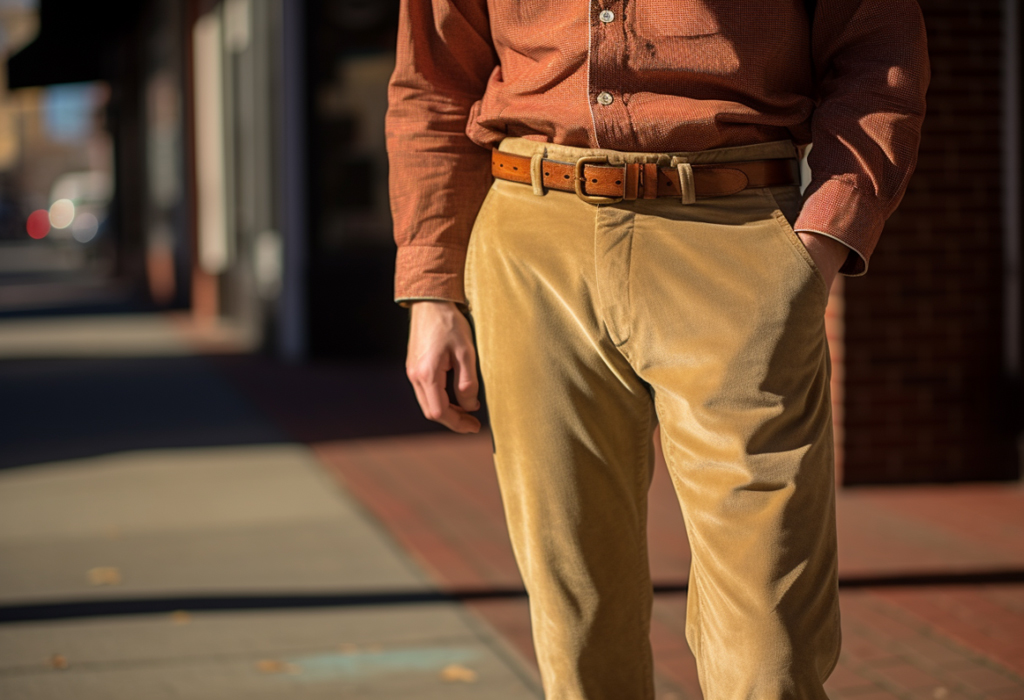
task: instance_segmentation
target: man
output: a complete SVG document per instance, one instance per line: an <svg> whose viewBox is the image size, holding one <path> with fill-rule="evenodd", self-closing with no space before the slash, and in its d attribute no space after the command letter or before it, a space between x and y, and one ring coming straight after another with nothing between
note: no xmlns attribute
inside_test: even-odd
<svg viewBox="0 0 1024 700"><path fill-rule="evenodd" d="M693 555L688 595L687 635L707 698L826 698L823 686L839 655L839 633L829 363L822 316L835 274L863 275L886 218L901 198L916 160L928 73L923 22L914 0L821 0L815 9L795 0L616 0L565 1L403 0L388 122L397 259L396 297L412 309L407 369L425 416L459 432L479 431L475 347L464 307L473 320L491 417L496 464L514 550L529 593L535 644L545 690L551 700L654 698L648 637L651 595L644 534L653 426L660 424L664 451L686 521ZM811 142L812 180L802 198L795 174L795 146ZM455 373L455 404L445 394L447 371Z"/></svg>

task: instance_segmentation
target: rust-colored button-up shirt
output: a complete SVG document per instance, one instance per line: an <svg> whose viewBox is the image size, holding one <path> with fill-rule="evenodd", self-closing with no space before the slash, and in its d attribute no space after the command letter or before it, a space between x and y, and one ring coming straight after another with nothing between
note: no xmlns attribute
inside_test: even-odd
<svg viewBox="0 0 1024 700"><path fill-rule="evenodd" d="M862 274L887 218L899 203L915 164L929 73L924 24L916 0L819 0L811 32L803 3L798 0L402 0L396 64L390 86L387 128L393 217L397 244L396 298L464 301L462 273L470 229L491 182L489 149L507 135L572 146L646 152L690 151L784 139L815 144L809 157L813 178L795 229L823 233L844 242L852 251L842 272Z"/></svg>

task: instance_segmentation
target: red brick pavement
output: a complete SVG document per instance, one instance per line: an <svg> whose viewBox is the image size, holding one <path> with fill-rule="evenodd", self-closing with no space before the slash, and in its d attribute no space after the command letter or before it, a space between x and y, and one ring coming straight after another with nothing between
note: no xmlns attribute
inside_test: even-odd
<svg viewBox="0 0 1024 700"><path fill-rule="evenodd" d="M846 587L841 594L844 646L840 662L827 685L831 697L843 700L959 700L1024 700L1024 584ZM504 526L500 499L492 470L490 438L437 435L313 443L322 461L444 588L508 588L521 586ZM839 495L840 573L842 579L1024 570L1024 490L1018 485L964 485L959 486L842 490ZM660 699L688 700L701 697L694 662L685 641L685 593L657 594L651 630ZM656 584L678 585L685 582L690 559L683 525L667 473L660 459L651 491L649 534L652 575ZM524 598L473 600L467 605L500 632L528 661L533 662L527 605Z"/></svg>

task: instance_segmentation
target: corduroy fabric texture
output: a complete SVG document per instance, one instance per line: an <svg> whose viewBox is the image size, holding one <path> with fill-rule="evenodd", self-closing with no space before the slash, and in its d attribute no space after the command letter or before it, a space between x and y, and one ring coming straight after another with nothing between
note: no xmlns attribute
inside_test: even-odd
<svg viewBox="0 0 1024 700"><path fill-rule="evenodd" d="M648 639L652 594L646 550L646 502L652 467L652 432L659 421L664 450L685 519L693 555L688 597L687 637L697 659L705 700L826 699L822 686L839 656L839 620L829 363L823 317L828 295L823 281L790 224L801 204L797 187L757 189L687 205L670 198L592 207L570 193L551 191L539 197L529 185L495 181L473 227L466 268L467 288L495 441L495 460L513 547L529 594L535 643L547 700L654 700L651 653ZM794 150L788 142L690 155L693 161L718 162L778 157ZM561 160L592 152L510 138L501 148L524 155L539 151ZM669 161L670 155L610 153L613 162Z"/></svg>
<svg viewBox="0 0 1024 700"><path fill-rule="evenodd" d="M488 149L509 136L577 147L649 152L692 151L786 139L815 144L809 158L814 178L795 228L832 235L853 249L841 272L863 274L886 219L898 205L915 164L929 73L924 25L916 0L833 0L819 3L810 35L803 3L792 0L594 0L583 2L497 2L493 0L402 0L395 70L390 85L387 125L393 215L397 245L396 299L438 298L464 302L462 262L472 223L491 183Z"/></svg>

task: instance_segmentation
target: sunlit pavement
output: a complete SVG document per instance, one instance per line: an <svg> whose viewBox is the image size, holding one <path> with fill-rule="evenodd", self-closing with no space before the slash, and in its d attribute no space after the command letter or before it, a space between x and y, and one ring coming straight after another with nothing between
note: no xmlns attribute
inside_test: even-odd
<svg viewBox="0 0 1024 700"><path fill-rule="evenodd" d="M410 433L423 428L399 368L288 368L254 357L232 356L247 342L231 329L197 330L179 317L0 323L0 382L4 444L0 457L0 531L0 675L0 698L537 697L525 597L509 548L491 464L489 437ZM844 652L827 686L832 699L1024 699L1024 488L1002 484L842 490L839 499ZM659 459L651 498L649 539L656 594L652 635L660 700L700 698L694 663L683 637L689 552L669 480Z"/></svg>
<svg viewBox="0 0 1024 700"><path fill-rule="evenodd" d="M196 329L179 317L143 316L0 321L0 645L0 697L5 699L312 698L538 698L529 669L492 629L447 596L347 492L331 479L310 448L292 439L237 391L206 353L229 353L247 342L231 329Z"/></svg>

